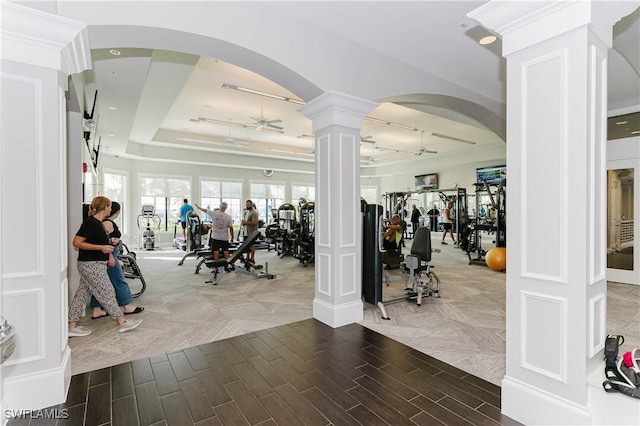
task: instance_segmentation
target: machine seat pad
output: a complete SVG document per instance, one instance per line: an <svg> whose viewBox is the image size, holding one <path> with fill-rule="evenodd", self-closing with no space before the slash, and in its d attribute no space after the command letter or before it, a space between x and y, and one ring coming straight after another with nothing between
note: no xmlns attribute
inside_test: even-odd
<svg viewBox="0 0 640 426"><path fill-rule="evenodd" d="M226 259L220 259L216 260L209 260L205 262L206 266L210 268L213 268L224 267L228 265L228 263Z"/></svg>

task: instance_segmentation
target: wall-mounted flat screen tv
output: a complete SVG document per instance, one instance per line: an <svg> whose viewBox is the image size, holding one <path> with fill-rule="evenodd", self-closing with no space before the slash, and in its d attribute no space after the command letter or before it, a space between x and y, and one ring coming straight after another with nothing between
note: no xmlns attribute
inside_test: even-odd
<svg viewBox="0 0 640 426"><path fill-rule="evenodd" d="M415 177L415 186L416 190L431 189L438 189L438 173L432 173L416 176Z"/></svg>
<svg viewBox="0 0 640 426"><path fill-rule="evenodd" d="M506 179L506 165L502 165L500 166L496 166L476 169L477 183L481 184L485 182L492 184L496 184L500 183L504 179Z"/></svg>

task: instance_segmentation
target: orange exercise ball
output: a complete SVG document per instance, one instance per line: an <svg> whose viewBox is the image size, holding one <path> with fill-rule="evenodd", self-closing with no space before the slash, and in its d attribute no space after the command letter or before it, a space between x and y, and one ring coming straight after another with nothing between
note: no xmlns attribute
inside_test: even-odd
<svg viewBox="0 0 640 426"><path fill-rule="evenodd" d="M496 247L491 249L486 253L485 258L486 263L489 268L496 271L506 271L506 248L500 247Z"/></svg>

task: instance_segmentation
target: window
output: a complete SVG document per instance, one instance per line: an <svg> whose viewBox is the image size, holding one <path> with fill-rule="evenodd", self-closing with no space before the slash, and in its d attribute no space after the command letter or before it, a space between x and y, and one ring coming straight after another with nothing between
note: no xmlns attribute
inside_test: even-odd
<svg viewBox="0 0 640 426"><path fill-rule="evenodd" d="M367 202L369 204L379 204L380 202L378 198L378 192L377 187L373 186L374 187L366 186L365 187L361 187L361 198L364 198Z"/></svg>
<svg viewBox="0 0 640 426"><path fill-rule="evenodd" d="M223 200L228 204L227 212L232 218L235 223L240 223L242 212L244 208L244 203L242 199L242 182L207 180L201 180L200 185L200 191L201 197L200 206L212 210L218 207ZM206 215L205 220L210 221L209 215Z"/></svg>
<svg viewBox="0 0 640 426"><path fill-rule="evenodd" d="M186 178L171 178L146 176L140 178L140 183L141 205L153 205L155 209L155 213L160 219L158 225L151 223L151 229L157 229L168 230L170 224L175 224L177 218L184 198L190 198L190 179Z"/></svg>
<svg viewBox="0 0 640 426"><path fill-rule="evenodd" d="M303 198L309 201L315 201L315 187L313 186L300 185L292 184L292 200L294 203Z"/></svg>
<svg viewBox="0 0 640 426"><path fill-rule="evenodd" d="M90 171L83 173L84 183L83 182L84 188L84 204L90 204L94 197L100 194L98 190L97 179L95 175Z"/></svg>
<svg viewBox="0 0 640 426"><path fill-rule="evenodd" d="M250 188L251 193L250 197L256 205L256 208L259 214L259 220L263 220L265 224L269 224L273 219L271 211L276 209L284 203L284 184L251 183Z"/></svg>
<svg viewBox="0 0 640 426"><path fill-rule="evenodd" d="M116 220L118 226L123 234L128 232L128 225L125 219L128 216L124 213L128 198L127 197L127 175L123 173L113 172L114 173L104 172L104 195L113 201L116 201L120 203L122 212Z"/></svg>

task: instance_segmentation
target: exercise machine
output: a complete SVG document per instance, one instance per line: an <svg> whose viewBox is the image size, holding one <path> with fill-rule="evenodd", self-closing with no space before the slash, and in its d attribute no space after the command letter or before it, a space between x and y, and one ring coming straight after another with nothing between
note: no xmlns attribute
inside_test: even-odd
<svg viewBox="0 0 640 426"><path fill-rule="evenodd" d="M276 276L268 272L268 265L266 262L264 268L260 265L255 265L247 260L243 255L249 251L249 247L254 244L260 235L259 231L254 231L252 234L245 238L243 242L228 259L209 260L205 262L206 266L212 269L212 275L211 279L205 282L217 285L226 273L233 271L249 275L259 279L261 278L272 279ZM234 264L240 260L241 265L237 268Z"/></svg>
<svg viewBox="0 0 640 426"><path fill-rule="evenodd" d="M299 260L304 266L308 266L314 259L315 231L315 202L306 202L300 206L300 217L299 228L292 233L293 245L293 257Z"/></svg>
<svg viewBox="0 0 640 426"><path fill-rule="evenodd" d="M140 279L140 289L136 291L129 286L133 297L136 298L145 292L146 288L146 282L137 263L137 256L135 252L129 250L128 246L120 240L118 254L118 259L122 268L126 279Z"/></svg>
<svg viewBox="0 0 640 426"><path fill-rule="evenodd" d="M390 320L385 308L385 304L408 300L416 300L417 304L421 305L423 297L440 297L440 280L430 264L431 252L440 252L431 248L430 230L424 226L416 231L410 254L406 256L400 266L403 275L396 277L391 277L388 273L385 279L387 286L393 281L403 281L405 294L389 299L383 299L383 267L385 259L385 251L382 245L384 231L382 205L363 205L363 254L362 289L364 301L372 305L377 306L381 313L382 319Z"/></svg>
<svg viewBox="0 0 640 426"><path fill-rule="evenodd" d="M187 257L192 256L197 256L200 252L208 250L203 246L202 239L202 235L206 235L208 232L201 220L199 214L194 211L189 211L187 214L187 226L186 231L187 239L184 245L181 243L179 248L185 247L182 249L188 252L182 257L178 264L179 267L183 264ZM174 236L174 246L176 240L182 240Z"/></svg>
<svg viewBox="0 0 640 426"><path fill-rule="evenodd" d="M487 252L483 246L481 231L486 234L495 236L494 243L496 247L506 247L506 179L502 179L499 183L490 183L486 181L475 184L476 190L475 202L476 201L475 217L470 219L463 233L459 235L460 246L466 253L469 260L469 264L477 264L486 265L485 256ZM488 209L484 209L483 200L488 200L489 204Z"/></svg>
<svg viewBox="0 0 640 426"><path fill-rule="evenodd" d="M152 251L156 249L156 237L155 233L152 229L152 220L155 228L160 227L161 219L155 212L155 206L151 205L143 205L141 209L141 213L138 215L137 222L139 233L139 249L143 249ZM141 219L146 219L146 224L144 230L141 224Z"/></svg>
<svg viewBox="0 0 640 426"><path fill-rule="evenodd" d="M277 254L281 258L294 253L294 238L293 234L299 227L296 216L296 207L292 204L286 203L279 206L275 215L276 221L267 226L265 230L265 236L266 248L270 249L270 244L274 245Z"/></svg>

